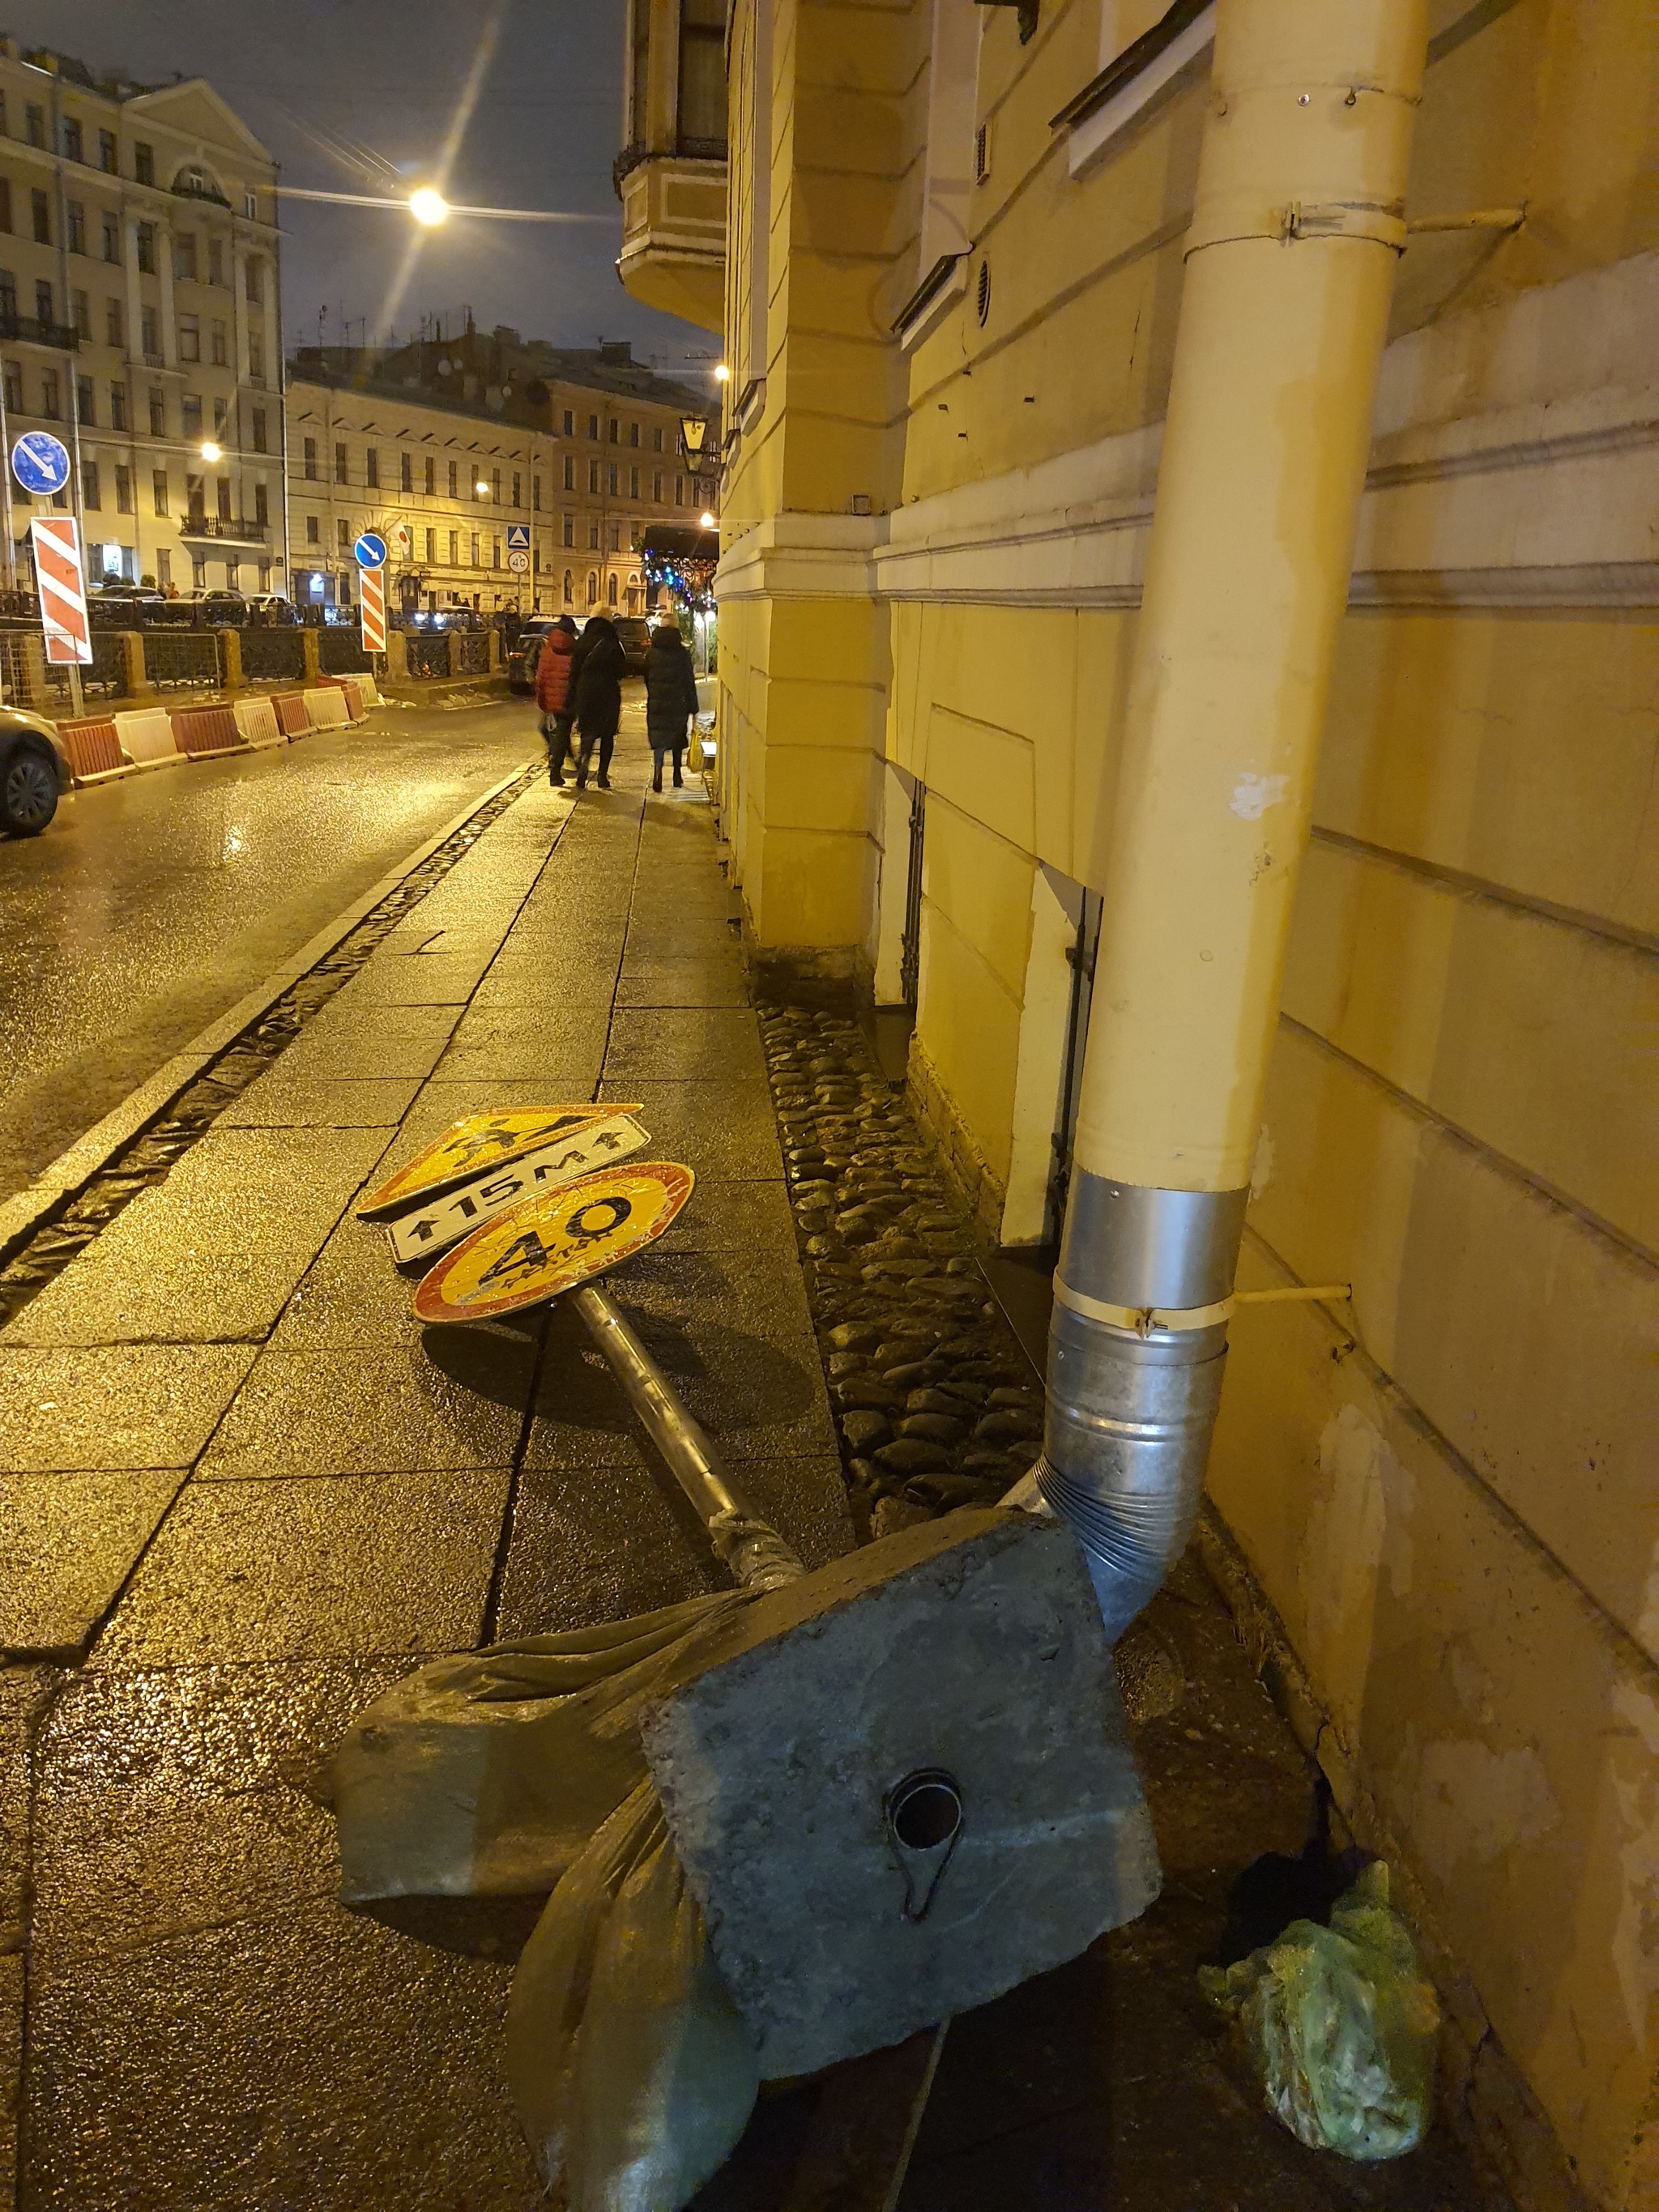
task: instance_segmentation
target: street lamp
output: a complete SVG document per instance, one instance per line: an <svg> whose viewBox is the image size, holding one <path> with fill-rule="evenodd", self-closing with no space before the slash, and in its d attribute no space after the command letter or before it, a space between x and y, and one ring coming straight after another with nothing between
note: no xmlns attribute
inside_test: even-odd
<svg viewBox="0 0 1659 2212"><path fill-rule="evenodd" d="M712 512L705 510L700 517L700 526L705 529L714 528L716 519Z"/></svg>
<svg viewBox="0 0 1659 2212"><path fill-rule="evenodd" d="M418 223L425 227L434 227L444 223L451 211L450 206L441 192L431 187L420 187L411 194L408 204L410 211Z"/></svg>
<svg viewBox="0 0 1659 2212"><path fill-rule="evenodd" d="M694 473L701 468L705 456L708 428L708 422L700 416L685 416L681 418L680 426L682 450Z"/></svg>
<svg viewBox="0 0 1659 2212"><path fill-rule="evenodd" d="M207 440L200 447L200 455L204 461L210 465L218 463L223 457L222 448L214 441Z"/></svg>
<svg viewBox="0 0 1659 2212"><path fill-rule="evenodd" d="M713 373L715 380L720 384L730 380L731 372L729 366L722 361L715 365Z"/></svg>

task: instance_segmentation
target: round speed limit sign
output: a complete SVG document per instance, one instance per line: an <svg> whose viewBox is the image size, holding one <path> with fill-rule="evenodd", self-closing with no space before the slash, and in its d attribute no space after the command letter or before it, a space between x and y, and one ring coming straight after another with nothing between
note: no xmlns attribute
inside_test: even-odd
<svg viewBox="0 0 1659 2212"><path fill-rule="evenodd" d="M521 574L527 573L530 567L530 557L525 551L516 550L509 552L507 557L507 568L513 573Z"/></svg>
<svg viewBox="0 0 1659 2212"><path fill-rule="evenodd" d="M477 1230L437 1263L419 1285L415 1302L416 1317L429 1323L463 1322L491 1317L546 1301L633 1254L664 1233L691 1193L694 1171L678 1162L651 1162L606 1169L526 1201Z"/></svg>

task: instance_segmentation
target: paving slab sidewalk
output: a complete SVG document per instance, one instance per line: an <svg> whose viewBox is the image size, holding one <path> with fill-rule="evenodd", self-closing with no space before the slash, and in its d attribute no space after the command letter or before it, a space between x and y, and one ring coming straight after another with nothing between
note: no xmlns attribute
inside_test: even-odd
<svg viewBox="0 0 1659 2212"><path fill-rule="evenodd" d="M337 1905L333 1836L317 1779L354 1710L425 1655L647 1608L721 1583L692 1518L569 1315L538 1313L481 1328L422 1329L380 1231L354 1220L355 1197L465 1110L599 1097L641 1100L653 1156L686 1159L701 1185L673 1237L612 1278L612 1288L788 1537L815 1563L852 1543L830 1413L802 1287L758 1040L702 793L648 795L644 751L626 723L611 793L531 790L500 817L157 1188L128 1207L0 1336L0 1555L28 1562L27 1583L0 1592L0 1865L15 1868L0 1978L9 2074L22 2069L16 2200L36 2212L313 2211L521 2212L540 2195L498 2077L500 2025L517 1931L496 1914L347 1913Z"/></svg>

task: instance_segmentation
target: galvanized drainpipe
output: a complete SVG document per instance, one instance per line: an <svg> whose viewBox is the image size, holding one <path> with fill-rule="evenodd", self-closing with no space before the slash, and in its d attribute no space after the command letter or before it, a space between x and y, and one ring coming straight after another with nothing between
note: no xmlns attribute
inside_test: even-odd
<svg viewBox="0 0 1659 2212"><path fill-rule="evenodd" d="M1412 131L1426 52L1425 0L1219 0L1214 61L1105 883L1103 921L1050 1339L1045 1443L1036 1485L1084 1543L1110 1640L1141 1610L1191 1533L1219 1398L1229 1315L1297 866L1306 840L1315 766L1346 591L1403 214Z"/></svg>

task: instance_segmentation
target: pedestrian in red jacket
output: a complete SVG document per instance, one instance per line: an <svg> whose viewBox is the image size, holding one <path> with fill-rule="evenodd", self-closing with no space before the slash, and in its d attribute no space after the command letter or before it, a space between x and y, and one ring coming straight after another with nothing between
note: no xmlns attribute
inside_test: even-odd
<svg viewBox="0 0 1659 2212"><path fill-rule="evenodd" d="M536 665L535 696L542 715L541 728L549 752L550 783L556 787L564 784L563 766L568 755L574 702L569 701L571 663L576 639L575 623L568 615L561 615L544 636Z"/></svg>

